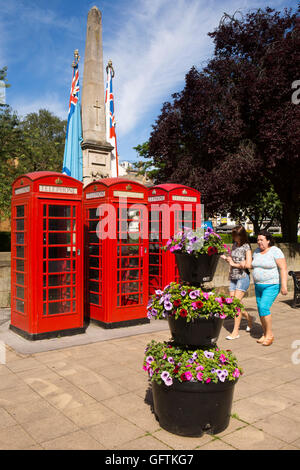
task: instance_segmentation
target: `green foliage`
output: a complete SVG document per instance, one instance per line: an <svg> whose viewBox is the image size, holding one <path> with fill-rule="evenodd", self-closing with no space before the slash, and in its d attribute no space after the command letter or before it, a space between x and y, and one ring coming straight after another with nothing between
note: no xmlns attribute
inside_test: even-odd
<svg viewBox="0 0 300 470"><path fill-rule="evenodd" d="M2 107L0 110L0 218L7 218L10 213L11 185L14 180L20 173L18 170L18 161L23 159L24 154L24 139L20 127L20 121L16 113L9 107Z"/></svg>
<svg viewBox="0 0 300 470"><path fill-rule="evenodd" d="M134 168L138 170L138 174L145 176L154 182L156 182L158 174L163 167L164 169L164 163L162 162L155 166L152 159L149 155L149 142L144 142L144 143L132 148L137 151L138 158L144 159L148 159L147 161L143 160L138 161L134 163Z"/></svg>
<svg viewBox="0 0 300 470"><path fill-rule="evenodd" d="M254 197L248 201L246 205L244 201L242 201L232 207L230 213L231 217L244 220L249 218L254 228L254 232L256 236L260 229L267 229L272 226L275 220L280 220L282 212L282 205L277 194L272 185L268 182L266 182L262 189L256 193ZM267 224L264 223L265 220L269 220Z"/></svg>
<svg viewBox="0 0 300 470"><path fill-rule="evenodd" d="M184 382L188 381L208 384L227 381L236 381L242 371L238 366L236 358L230 350L225 351L218 348L189 350L176 346L171 343L160 343L152 340L148 345L145 351L145 356L143 365L143 369L148 372L151 379L159 384L165 383L168 387L172 385L174 379L180 382Z"/></svg>
<svg viewBox="0 0 300 470"><path fill-rule="evenodd" d="M181 317L186 319L187 323L199 318L204 318L208 319L213 317L222 318L233 318L239 315L244 306L241 303L236 297L232 298L221 294L218 295L214 292L204 292L199 288L184 284L178 284L172 281L163 291L157 290L152 296L147 307L149 318L154 318L161 319L167 316L171 316L177 319Z"/></svg>
<svg viewBox="0 0 300 470"><path fill-rule="evenodd" d="M55 116L47 110L41 110L37 113L28 114L22 121L18 116L10 107L0 108L0 217L4 219L10 216L11 185L16 178L21 175L29 172L38 171L61 171L62 167L65 140L66 122Z"/></svg>

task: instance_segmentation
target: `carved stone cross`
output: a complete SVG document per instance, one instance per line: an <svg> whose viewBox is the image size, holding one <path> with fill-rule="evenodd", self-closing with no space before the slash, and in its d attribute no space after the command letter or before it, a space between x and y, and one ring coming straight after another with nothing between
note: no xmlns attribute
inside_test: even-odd
<svg viewBox="0 0 300 470"><path fill-rule="evenodd" d="M99 126L99 114L98 110L102 108L99 105L99 103L97 99L96 101L96 105L94 105L94 107L96 110L96 126Z"/></svg>

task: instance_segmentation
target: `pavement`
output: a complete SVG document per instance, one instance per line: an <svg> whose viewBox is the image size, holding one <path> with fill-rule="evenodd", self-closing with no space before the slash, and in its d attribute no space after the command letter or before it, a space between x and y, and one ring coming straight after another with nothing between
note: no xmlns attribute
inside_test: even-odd
<svg viewBox="0 0 300 470"><path fill-rule="evenodd" d="M236 385L230 423L226 430L215 436L206 434L200 438L189 438L174 435L162 429L152 412L151 391L146 373L141 370L145 345L152 339L163 341L169 339L169 332L165 321L157 321L122 331L98 329L99 337L93 332L84 344L68 343L67 338L60 338L53 349L53 340L44 340L44 350L29 350L21 347L16 338L17 349L6 343L6 364L0 364L0 449L13 449L40 450L44 449L175 450L228 450L241 449L270 450L300 450L300 309L293 309L290 305L291 295L284 297L280 295L272 307L275 342L269 347L263 347L255 342L261 331L254 298L247 298L244 303L249 312L257 317L251 335L245 331L246 324L243 320L239 339L229 342L225 338L231 330L232 320L226 321L218 342L219 347L233 350L244 370L244 374ZM0 327L0 339L8 338L8 321ZM5 352L0 342L0 361ZM77 341L83 341L84 335L78 335Z"/></svg>

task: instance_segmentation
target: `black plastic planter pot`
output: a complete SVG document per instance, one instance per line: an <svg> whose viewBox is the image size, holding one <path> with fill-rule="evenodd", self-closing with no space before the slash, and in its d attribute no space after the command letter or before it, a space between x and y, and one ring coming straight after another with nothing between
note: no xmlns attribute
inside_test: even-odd
<svg viewBox="0 0 300 470"><path fill-rule="evenodd" d="M175 379L172 386L168 387L164 384L160 385L155 382L152 383L152 389L155 415L159 421L161 427L170 432L178 435L192 437L198 437L202 436L204 432L211 434L216 434L221 432L226 429L229 424L234 391L234 387L237 381L231 382L227 381L207 384L188 382L182 383Z"/></svg>
<svg viewBox="0 0 300 470"><path fill-rule="evenodd" d="M175 253L176 260L179 272L180 279L185 282L187 282L192 285L196 285L212 281L215 273L218 261L220 255L216 254L210 256L206 254L200 255L197 258L196 256L183 253Z"/></svg>
<svg viewBox="0 0 300 470"><path fill-rule="evenodd" d="M214 317L209 319L201 318L195 319L188 323L185 318L178 318L177 320L173 317L169 315L168 320L169 326L174 342L179 345L202 348L209 347L213 347L217 341L223 324L223 319Z"/></svg>

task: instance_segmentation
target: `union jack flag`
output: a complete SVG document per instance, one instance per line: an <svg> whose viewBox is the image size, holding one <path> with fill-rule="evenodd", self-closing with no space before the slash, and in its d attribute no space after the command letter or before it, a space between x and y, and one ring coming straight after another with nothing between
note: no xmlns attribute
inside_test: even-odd
<svg viewBox="0 0 300 470"><path fill-rule="evenodd" d="M105 101L106 123L106 139L114 148L111 153L112 154L111 165L112 176L117 178L118 174L118 155L117 151L116 126L114 110L114 98L112 80L114 76L114 71L110 61L106 69L107 73L107 78L105 94Z"/></svg>
<svg viewBox="0 0 300 470"><path fill-rule="evenodd" d="M79 97L79 77L78 62L77 64L74 68L72 81L70 94L69 107L69 114L70 112L72 103L75 106L77 104ZM74 107L72 107L72 110L74 110Z"/></svg>

